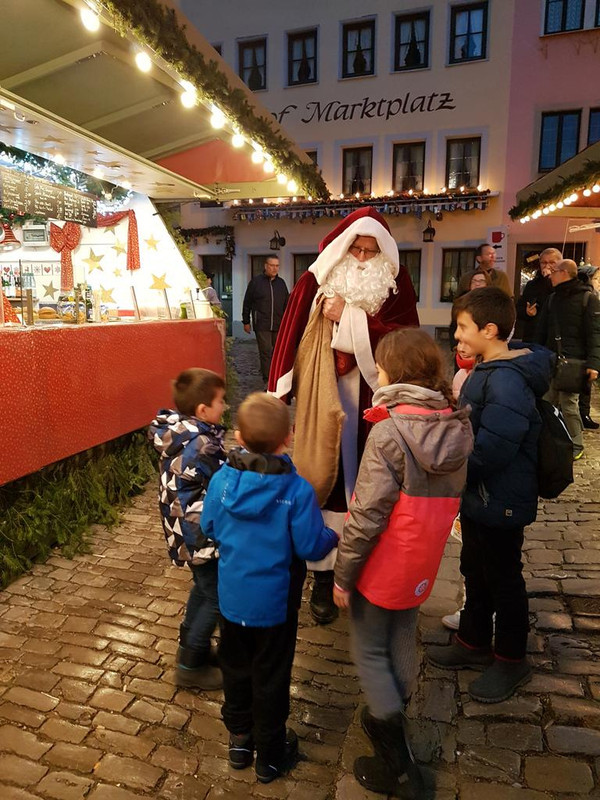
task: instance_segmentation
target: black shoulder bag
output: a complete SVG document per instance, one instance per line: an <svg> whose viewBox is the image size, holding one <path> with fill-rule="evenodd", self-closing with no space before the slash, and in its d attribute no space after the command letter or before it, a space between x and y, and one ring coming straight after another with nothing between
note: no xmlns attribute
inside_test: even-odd
<svg viewBox="0 0 600 800"><path fill-rule="evenodd" d="M556 311L554 313L555 329L558 334L555 338L556 343L557 357L556 365L553 380L553 386L558 391L568 393L579 393L584 391L588 379L585 360L565 356L562 352L562 341L558 319ZM585 292L583 296L583 312L584 314L588 304L590 292ZM551 295L548 301L550 312L552 307L553 296Z"/></svg>

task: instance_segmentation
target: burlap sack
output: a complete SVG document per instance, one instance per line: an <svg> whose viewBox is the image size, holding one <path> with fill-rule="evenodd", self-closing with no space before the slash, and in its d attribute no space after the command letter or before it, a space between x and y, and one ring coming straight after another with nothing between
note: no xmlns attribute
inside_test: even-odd
<svg viewBox="0 0 600 800"><path fill-rule="evenodd" d="M300 475L310 482L315 490L320 506L324 505L336 482L340 455L342 427L344 414L338 393L333 351L331 347L333 323L324 317L319 303L309 320L299 346L294 367L294 392L296 399L294 454L294 462Z"/></svg>

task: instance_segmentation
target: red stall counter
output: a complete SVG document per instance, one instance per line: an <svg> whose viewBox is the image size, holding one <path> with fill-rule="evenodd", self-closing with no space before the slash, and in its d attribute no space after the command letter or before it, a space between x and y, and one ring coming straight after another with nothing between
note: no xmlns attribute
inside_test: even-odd
<svg viewBox="0 0 600 800"><path fill-rule="evenodd" d="M0 484L4 484L64 458L149 424L159 408L172 407L171 380L188 367L205 367L225 376L224 320L208 319L105 324L56 327L0 328L0 401L1 425Z"/></svg>

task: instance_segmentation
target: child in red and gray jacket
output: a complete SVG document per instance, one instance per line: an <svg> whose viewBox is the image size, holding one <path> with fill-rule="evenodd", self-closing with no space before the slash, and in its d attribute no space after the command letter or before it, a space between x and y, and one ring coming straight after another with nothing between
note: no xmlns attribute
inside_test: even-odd
<svg viewBox="0 0 600 800"><path fill-rule="evenodd" d="M467 410L455 410L451 389L446 380L441 352L429 335L419 329L400 329L387 334L378 344L375 355L380 388L373 397L373 408L364 413L367 419L375 424L369 435L359 470L355 491L341 539L335 569L334 601L341 608L350 607L352 652L368 704L362 715L363 727L373 743L377 758L357 758L353 772L360 784L375 792L394 794L408 781L417 797L422 790L421 777L415 765L404 733L403 714L416 674L416 627L418 608L430 594L453 522L458 512L473 437Z"/></svg>

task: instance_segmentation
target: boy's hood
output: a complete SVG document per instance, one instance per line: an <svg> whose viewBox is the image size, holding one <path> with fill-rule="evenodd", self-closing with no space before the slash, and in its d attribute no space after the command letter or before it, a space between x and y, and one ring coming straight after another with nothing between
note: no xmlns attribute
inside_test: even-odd
<svg viewBox="0 0 600 800"><path fill-rule="evenodd" d="M273 504L290 502L285 498L291 480L297 471L288 455L268 455L256 454L237 449L229 453L227 461L221 471L220 480L222 481L220 501L228 512L239 519L259 519Z"/></svg>
<svg viewBox="0 0 600 800"><path fill-rule="evenodd" d="M487 362L483 362L476 365L474 372L493 369L508 369L518 371L524 378L536 397L542 397L548 390L553 372L556 355L542 345L527 343L516 345L510 344L506 357Z"/></svg>
<svg viewBox="0 0 600 800"><path fill-rule="evenodd" d="M153 437L153 444L155 448L162 456L171 458L177 455L192 441L200 435L208 434L218 439L222 443L225 431L223 426L203 422L196 418L184 415L175 410L160 410L150 426L150 431Z"/></svg>
<svg viewBox="0 0 600 800"><path fill-rule="evenodd" d="M391 419L414 458L426 472L438 475L452 473L461 467L466 461L473 447L473 435L467 408L450 412L446 398L440 392L408 384L396 384L384 387L374 394L374 403L378 400L386 403ZM423 414L397 411L397 406L407 404L421 407L428 412Z"/></svg>

